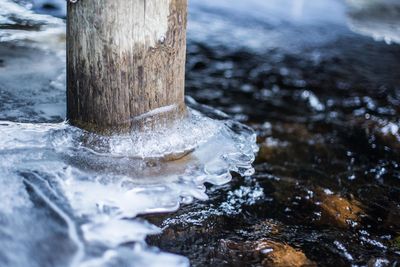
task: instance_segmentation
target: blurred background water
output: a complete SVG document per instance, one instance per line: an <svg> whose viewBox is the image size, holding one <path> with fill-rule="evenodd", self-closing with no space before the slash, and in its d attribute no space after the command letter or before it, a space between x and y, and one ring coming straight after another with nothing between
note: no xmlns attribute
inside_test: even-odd
<svg viewBox="0 0 400 267"><path fill-rule="evenodd" d="M190 2L186 83L186 93L201 103L219 109L256 130L259 149L255 164L256 174L246 178L235 176L232 182L218 186L208 186L209 201L196 201L172 213L142 216L163 231L146 238L148 244L188 258L193 266L291 266L295 265L346 266L397 266L400 261L400 51L400 5L398 1L336 0L311 1L295 0L247 1L205 0ZM19 122L60 122L64 120L65 93L64 82L63 23L66 4L62 1L18 1L21 5L33 10L33 14L26 15L21 10L11 9L8 1L0 0L0 120ZM64 234L66 223L55 223L45 229L25 229L27 218L19 218L12 222L20 228L20 234L0 232L0 239L21 240L1 249L0 262L6 263L5 250L27 255L23 245L30 238L48 233L48 237L37 241L43 254L29 255L39 262L52 266L69 255L73 241ZM115 266L151 265L151 258L141 257L146 253L136 247L136 254L131 252L132 243L120 249L126 260ZM14 196L27 193L16 188L3 193L9 201L1 205L3 212L20 202L20 209L27 208ZM35 215L36 220L46 226L49 210L40 208ZM171 265L183 263L172 256ZM35 13L47 14L46 19L36 17ZM26 45L26 40L35 40L34 44ZM6 183L10 176L6 176L0 183ZM24 231L39 233L27 235ZM27 186L30 192L36 188Z"/></svg>

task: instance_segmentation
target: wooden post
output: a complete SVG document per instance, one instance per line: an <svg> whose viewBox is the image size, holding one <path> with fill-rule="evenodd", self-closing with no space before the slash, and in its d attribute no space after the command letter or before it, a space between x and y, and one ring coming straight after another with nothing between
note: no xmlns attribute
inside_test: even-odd
<svg viewBox="0 0 400 267"><path fill-rule="evenodd" d="M87 130L100 133L126 132L136 127L140 127L149 118L167 121L181 117L185 114L184 93L184 82L186 42L187 0L80 0L75 3L68 1L67 26L67 118L72 124Z"/></svg>

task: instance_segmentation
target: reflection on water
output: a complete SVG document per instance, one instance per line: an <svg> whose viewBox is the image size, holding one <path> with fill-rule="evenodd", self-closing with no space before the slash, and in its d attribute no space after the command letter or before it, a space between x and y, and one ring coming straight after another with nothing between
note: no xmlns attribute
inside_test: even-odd
<svg viewBox="0 0 400 267"><path fill-rule="evenodd" d="M75 207L86 208L79 201L79 195L92 190L85 190L85 176L74 168L64 168L52 162L54 151L43 151L46 147L31 149L28 160L9 153L3 163L1 186L9 189L2 193L2 212L25 214L16 220L11 216L2 217L5 225L13 225L16 232L7 232L8 227L2 227L0 234L2 244L24 255L31 253L24 244L29 243L43 251L50 251L49 244L57 240L57 251L38 256L37 262L56 263L61 266L82 256L76 248L84 248L87 267L107 262L112 266L159 264L179 265L188 263L185 259L147 247L141 240L162 250L186 256L194 266L294 265L347 266L381 266L398 264L400 255L400 86L400 79L396 72L400 67L400 46L396 44L397 29L386 25L398 25L397 6L388 17L364 1L306 1L296 0L274 1L206 1L191 2L188 40L187 93L198 101L219 109L256 130L259 149L255 165L256 173L244 179L237 176L228 184L208 187L209 201L196 201L172 213L148 215L141 219L112 221L107 225L88 225L82 228L66 227L71 221L86 224L85 219L56 208L66 200L55 198L52 190L65 190L77 193ZM0 80L0 119L33 123L62 121L64 101L62 76L57 78L64 63L63 55L22 44L33 36L17 39L22 45L6 42L0 44ZM45 175L48 171L29 171L29 167L45 156L50 157L44 168L51 170L52 178ZM126 195L130 201L122 201L117 206L133 213L132 205L122 205L127 202L146 203L140 199L141 194ZM371 38L372 33L356 29L357 25L385 37L391 34L392 45ZM110 207L111 198L105 199L98 209L110 215L116 211ZM125 229L133 235L113 236L108 227ZM25 135L24 143L37 144L37 131ZM16 162L28 169L20 173L10 172ZM16 28L8 25L0 33L0 39ZM37 222L35 229L24 232L32 218ZM110 194L108 186L96 190L106 196ZM88 247L82 237L98 245ZM25 258L19 256L20 266L26 266ZM18 67L40 61L28 69ZM77 186L71 177L82 177ZM125 244L115 249L107 249L117 243ZM174 205L172 199L163 199L164 203ZM0 260L7 259L5 252L0 252ZM202 112L213 114L212 110L203 107ZM127 184L122 179L120 185L135 190ZM99 175L100 187L107 182ZM190 196L184 196L182 202L190 202ZM35 9L45 13L45 9L35 5ZM56 44L58 34L50 34ZM166 191L180 191L179 186ZM123 243L134 235L137 239ZM111 189L118 196L118 187ZM195 192L205 192L204 186ZM72 160L73 167L81 164ZM388 0L383 3L398 4Z"/></svg>

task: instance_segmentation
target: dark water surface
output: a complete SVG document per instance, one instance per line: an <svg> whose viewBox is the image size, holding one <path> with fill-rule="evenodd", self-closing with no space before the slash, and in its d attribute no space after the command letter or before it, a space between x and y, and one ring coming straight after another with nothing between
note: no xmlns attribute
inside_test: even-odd
<svg viewBox="0 0 400 267"><path fill-rule="evenodd" d="M256 130L260 149L255 164L256 174L248 178L234 177L232 182L223 186L213 186L208 189L209 201L197 201L173 213L144 216L164 230L161 234L146 238L149 244L188 257L193 266L286 266L293 265L346 266L399 266L400 259L400 44L389 43L356 32L367 34L376 30L375 37L380 38L379 30L386 26L378 23L363 29L358 20L360 7L333 0L315 1L288 0L282 1L248 1L209 0L205 1L191 1L189 22L186 85L186 92L199 102L219 109ZM51 103L64 100L62 95L36 101L28 95L16 104L12 95L2 91L0 108L2 119L28 121L35 109L26 104L33 102L44 111L41 121L62 121L63 115L59 103L53 107ZM33 6L37 10L62 16L62 9L56 6ZM370 12L370 21L385 16L378 12ZM400 8L395 6L392 10L395 24ZM50 70L43 70L44 80ZM29 76L29 70L23 70L23 74ZM15 50L18 55L28 52ZM36 54L29 57L42 57Z"/></svg>
<svg viewBox="0 0 400 267"><path fill-rule="evenodd" d="M202 103L218 108L257 130L260 149L255 165L257 174L248 179L237 178L231 183L218 189L212 188L211 200L184 207L175 214L154 217L166 230L158 237L152 237L149 242L165 250L188 256L194 266L213 265L239 266L252 265L274 265L256 248L265 239L287 244L302 251L308 259L321 266L398 266L400 262L400 46L379 41L350 31L347 23L351 23L349 12L341 1L255 1L240 3L207 1L210 3L194 4L191 19L203 25L204 36L189 32L186 92ZM261 189L265 194L255 198L250 193ZM221 212L226 205L232 206L231 212Z"/></svg>

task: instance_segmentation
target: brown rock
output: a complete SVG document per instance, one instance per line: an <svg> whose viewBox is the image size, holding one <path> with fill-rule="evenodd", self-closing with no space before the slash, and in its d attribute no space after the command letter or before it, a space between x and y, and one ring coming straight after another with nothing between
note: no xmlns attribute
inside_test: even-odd
<svg viewBox="0 0 400 267"><path fill-rule="evenodd" d="M337 194L327 194L321 191L317 192L317 198L320 203L321 213L321 222L325 224L332 225L341 228L348 228L351 222L360 222L360 216L364 213L361 207L361 203L356 200L352 199L350 200L342 197Z"/></svg>
<svg viewBox="0 0 400 267"><path fill-rule="evenodd" d="M298 267L303 266L316 266L316 263L308 259L303 252L288 245L283 243L279 243L268 239L259 239L261 240L254 241L236 242L229 240L221 240L222 251L227 260L233 265L240 265L252 263L259 264L263 266L281 267L288 266Z"/></svg>

